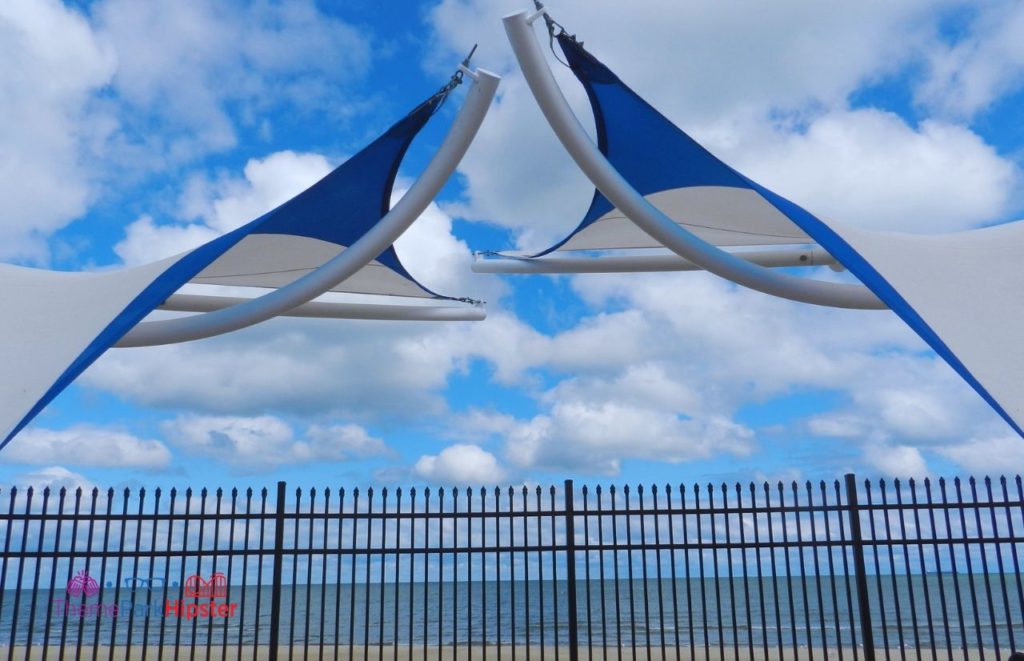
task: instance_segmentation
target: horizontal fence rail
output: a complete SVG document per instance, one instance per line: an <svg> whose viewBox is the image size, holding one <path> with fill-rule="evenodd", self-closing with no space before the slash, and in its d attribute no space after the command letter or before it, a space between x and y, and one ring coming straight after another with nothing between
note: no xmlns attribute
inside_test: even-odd
<svg viewBox="0 0 1024 661"><path fill-rule="evenodd" d="M483 660L634 661L641 659L919 659L942 660L1003 659L1024 644L1024 596L1019 560L1024 534L1024 492L1020 478L861 482L850 475L834 482L573 487L464 488L291 490L279 482L276 491L11 490L0 494L0 658L209 659Z"/></svg>

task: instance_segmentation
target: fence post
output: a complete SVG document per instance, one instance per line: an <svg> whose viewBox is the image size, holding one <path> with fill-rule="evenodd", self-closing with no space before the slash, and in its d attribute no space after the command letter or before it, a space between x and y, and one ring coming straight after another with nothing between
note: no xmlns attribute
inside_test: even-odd
<svg viewBox="0 0 1024 661"><path fill-rule="evenodd" d="M858 503L856 478L853 473L847 473L845 477L845 488L846 492L853 554L855 579L858 599L860 622L865 661L874 661L875 653L868 590L868 584L864 552L864 547Z"/></svg>
<svg viewBox="0 0 1024 661"><path fill-rule="evenodd" d="M578 632L577 593L575 545L574 499L573 482L570 478L564 482L564 497L566 524L566 545L568 596L569 657L570 661L578 661Z"/></svg>
<svg viewBox="0 0 1024 661"><path fill-rule="evenodd" d="M277 486L277 496L275 516L275 529L272 578L272 595L270 617L270 646L268 660L277 661L280 630L281 602L281 597L283 566L283 549L284 537L286 485L285 481L278 481Z"/></svg>

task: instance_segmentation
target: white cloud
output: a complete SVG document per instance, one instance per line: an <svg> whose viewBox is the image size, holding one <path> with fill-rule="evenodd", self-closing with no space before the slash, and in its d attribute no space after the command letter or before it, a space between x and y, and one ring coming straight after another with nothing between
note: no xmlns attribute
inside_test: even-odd
<svg viewBox="0 0 1024 661"><path fill-rule="evenodd" d="M833 6L790 0L765 5L747 4L741 9L712 1L679 3L668 0L640 3L626 10L611 0L567 0L548 7L556 19L587 44L626 80L653 91L663 106L707 118L742 107L801 107L811 103L842 104L851 90L894 71L923 52L923 48L934 41L935 26L945 5L922 0L893 3L878 1ZM455 53L465 53L476 39L489 47L485 54L502 70L511 68L513 60L498 17L505 14L529 9L529 3L513 0L444 0L430 13L437 41ZM546 40L541 22L536 24L538 36Z"/></svg>
<svg viewBox="0 0 1024 661"><path fill-rule="evenodd" d="M1014 188L1019 182L1020 171L980 137L965 127L934 120L925 120L915 129L895 114L872 109L830 112L814 119L803 132L778 131L778 127L738 126L734 144L720 155L753 179L801 204L825 219L872 229L932 233L968 229L999 218L1007 211Z"/></svg>
<svg viewBox="0 0 1024 661"><path fill-rule="evenodd" d="M0 223L0 258L46 261L45 237L85 212L95 193L94 178L87 166L88 152L94 142L104 138L110 119L91 102L91 96L111 81L117 60L112 48L94 34L84 16L54 0L35 2L0 2L0 101L0 114L7 129L0 131L0 199L4 200Z"/></svg>
<svg viewBox="0 0 1024 661"><path fill-rule="evenodd" d="M556 404L548 415L538 416L507 435L505 450L510 462L523 468L536 468L553 471L578 471L608 475L619 474L622 459L642 459L672 463L708 458L724 452L742 456L749 455L753 450L753 431L720 416L707 416L698 421L686 420L667 412L609 402L568 401Z"/></svg>
<svg viewBox="0 0 1024 661"><path fill-rule="evenodd" d="M1006 0L979 4L973 7L974 15L964 36L948 44L935 44L929 51L929 71L926 79L917 90L917 100L933 110L957 117L969 117L985 109L999 97L1019 89L1024 82L1024 42L1019 38L1024 31L1024 8L1019 3Z"/></svg>
<svg viewBox="0 0 1024 661"><path fill-rule="evenodd" d="M52 464L58 462L76 466L111 467L158 469L167 467L171 460L171 454L163 443L156 440L142 439L125 432L86 425L81 425L62 430L28 428L16 437L0 456L0 461L7 463L34 464Z"/></svg>
<svg viewBox="0 0 1024 661"><path fill-rule="evenodd" d="M928 469L924 458L919 450L913 446L903 445L892 446L877 444L870 444L865 448L864 457L868 464L878 470L880 475L887 477L892 476L900 478L920 478L928 475Z"/></svg>
<svg viewBox="0 0 1024 661"><path fill-rule="evenodd" d="M303 438L297 438L291 426L279 418L264 415L251 417L183 415L163 424L164 430L172 444L190 455L208 457L230 466L258 470L263 470L286 464L317 462L336 462L370 457L391 456L391 451L382 440L371 436L362 427L352 424L310 427Z"/></svg>
<svg viewBox="0 0 1024 661"><path fill-rule="evenodd" d="M13 483L17 485L31 486L39 492L48 487L54 492L64 488L71 492L80 488L84 492L90 491L96 486L83 475L71 471L64 467L55 465L38 469L15 477Z"/></svg>
<svg viewBox="0 0 1024 661"><path fill-rule="evenodd" d="M417 475L434 483L445 483L459 485L496 485L505 479L506 473L494 455L475 445L465 444L456 444L446 448L437 455L424 455L415 463L414 470Z"/></svg>
<svg viewBox="0 0 1024 661"><path fill-rule="evenodd" d="M965 443L952 445L939 449L939 453L962 466L975 475L1015 474L1020 474L1024 465L1024 442L1016 435L1005 435L980 438L973 438Z"/></svg>
<svg viewBox="0 0 1024 661"><path fill-rule="evenodd" d="M302 0L283 4L227 2L212 3L165 0L141 3L124 0L105 0L92 9L100 34L116 48L121 60L114 82L121 101L141 117L128 126L128 141L175 162L234 146L237 138L234 113L244 121L256 123L261 113L271 107L290 107L294 113L326 110L339 117L352 112L341 95L346 84L361 78L370 65L369 39L357 28L318 11L314 3ZM162 129L157 137L150 132L151 124L141 118L150 118Z"/></svg>
<svg viewBox="0 0 1024 661"><path fill-rule="evenodd" d="M325 157L318 154L302 154L284 150L260 159L250 159L245 165L243 178L227 178L212 182L195 177L186 188L182 201L182 210L186 219L199 222L156 224L149 215L141 217L126 228L126 237L113 248L126 265L144 264L192 249L259 217L300 193L330 172L331 168Z"/></svg>

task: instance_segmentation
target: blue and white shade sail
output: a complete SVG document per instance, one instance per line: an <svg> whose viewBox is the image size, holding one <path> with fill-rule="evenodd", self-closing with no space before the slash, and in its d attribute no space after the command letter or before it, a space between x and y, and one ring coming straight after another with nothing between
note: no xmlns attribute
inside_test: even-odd
<svg viewBox="0 0 1024 661"><path fill-rule="evenodd" d="M718 246L818 243L893 310L995 410L1018 435L1024 436L1024 341L1024 272L1018 257L1024 242L1024 222L954 234L931 236L870 232L832 222L827 224L803 208L761 186L719 160L642 99L573 38L563 33L557 39L571 69L587 91L594 115L598 145L602 153L636 191L687 230ZM540 255L556 250L578 249L595 250L660 246L618 212L600 192L596 192L589 210L573 234Z"/></svg>
<svg viewBox="0 0 1024 661"><path fill-rule="evenodd" d="M442 103L444 95L435 95L409 113L374 141L306 191L251 222L185 254L140 267L105 273L59 273L0 264L0 307L5 311L0 321L0 337L6 338L0 356L5 372L0 382L0 447L4 446L95 360L176 291L188 283L280 287L318 267L364 235L388 212L396 174L410 143ZM336 290L375 294L441 298L415 281L401 263L391 246L351 279L356 284L340 285Z"/></svg>

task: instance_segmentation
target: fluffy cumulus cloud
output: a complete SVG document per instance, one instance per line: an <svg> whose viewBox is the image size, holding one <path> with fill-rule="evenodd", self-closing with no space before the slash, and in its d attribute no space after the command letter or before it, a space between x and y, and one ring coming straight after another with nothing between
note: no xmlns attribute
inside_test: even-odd
<svg viewBox="0 0 1024 661"><path fill-rule="evenodd" d="M957 117L969 117L984 109L1001 96L1019 90L1024 83L1024 48L1020 36L1024 28L1024 7L1011 0L1003 0L975 6L972 18L962 36L947 43L936 44L929 50L928 65L929 75L917 91L917 100L931 109Z"/></svg>
<svg viewBox="0 0 1024 661"><path fill-rule="evenodd" d="M877 445L873 444L866 447L864 453L864 458L867 464L883 477L910 478L920 478L928 476L928 470L926 462L920 450L914 446L904 445Z"/></svg>
<svg viewBox="0 0 1024 661"><path fill-rule="evenodd" d="M170 464L171 454L164 444L156 440L139 438L126 432L85 425L81 425L62 430L31 428L16 437L0 456L0 460L9 463L44 465L60 462L76 466L158 469L166 468Z"/></svg>
<svg viewBox="0 0 1024 661"><path fill-rule="evenodd" d="M321 12L311 0L286 3L97 1L83 11L52 0L37 2L9 2L0 7L0 54L5 65L0 73L0 110L6 126L18 129L0 132L0 192L5 202L0 228L0 258L44 262L48 259L46 239L88 211L96 200L119 199L120 190L153 173L173 172L197 159L236 146L241 128L268 138L275 130L267 115L284 108L290 121L319 112L339 121L366 110L367 100L353 102L347 92L371 67L369 32ZM144 222L137 228L137 243L155 233ZM180 230L171 245L188 243Z"/></svg>
<svg viewBox="0 0 1024 661"><path fill-rule="evenodd" d="M701 274L631 276L578 276L573 283L581 297L599 310L616 303L625 310L595 314L561 334L533 343L536 349L514 368L528 372L541 366L573 375L536 394L542 414L512 421L492 414L473 417L497 430L506 460L519 469L576 470L613 475L619 472L625 459L686 462L724 455L747 456L758 450L757 428L740 422L745 405L782 403L792 393L819 391L838 393L827 412L797 415L785 432L801 436L841 439L859 448L864 462L873 467L885 466L905 475L924 474L924 452L948 453L972 433L996 434L1006 426L942 361L922 351L924 345L896 319L884 314L841 311L802 306L731 287Z"/></svg>
<svg viewBox="0 0 1024 661"><path fill-rule="evenodd" d="M318 154L301 154L290 151L274 152L262 159L251 159L245 165L242 177L226 177L212 181L196 175L187 185L180 204L181 222L158 224L149 216L141 217L127 227L125 238L115 246L115 252L128 265L144 264L197 247L258 217L300 193L330 172L331 168L326 158Z"/></svg>
<svg viewBox="0 0 1024 661"><path fill-rule="evenodd" d="M44 467L19 475L12 480L13 485L22 485L33 488L40 492L46 488L55 491L66 489L71 492L80 489L84 492L91 491L96 486L85 476L58 465Z"/></svg>
<svg viewBox="0 0 1024 661"><path fill-rule="evenodd" d="M778 126L750 126L743 134L745 139L721 150L720 155L756 180L799 203L826 219L873 229L929 233L963 230L1000 218L1008 210L1020 176L1018 168L968 128L938 120L927 120L914 127L895 114L872 109L832 111L813 120L805 130L794 132L780 131Z"/></svg>
<svg viewBox="0 0 1024 661"><path fill-rule="evenodd" d="M417 476L433 483L474 486L479 485L493 485L502 482L506 477L506 473L494 455L478 446L469 444L456 444L446 448L437 455L424 455L415 463L414 471Z"/></svg>
<svg viewBox="0 0 1024 661"><path fill-rule="evenodd" d="M343 117L352 111L340 95L348 82L359 79L369 68L370 53L369 40L364 31L320 12L314 3L307 0L286 3L200 2L105 0L92 9L98 32L116 49L121 59L113 84L134 120L125 127L125 140L133 146L176 162L236 145L236 118L251 122L268 107L281 104L299 113L321 108ZM154 124L162 129L156 137L149 131Z"/></svg>
<svg viewBox="0 0 1024 661"><path fill-rule="evenodd" d="M952 460L975 475L991 475L1012 473L1019 474L1024 463L1024 443L1015 435L1003 433L985 437L970 438L967 442L945 446L938 452L947 458Z"/></svg>
<svg viewBox="0 0 1024 661"><path fill-rule="evenodd" d="M85 212L95 193L95 182L87 166L91 150L108 132L111 118L92 102L93 96L111 81L118 61L115 51L92 31L85 16L55 0L37 2L4 2L0 8L0 103L4 126L0 133L0 199L4 199L0 220L0 258L45 261L45 237Z"/></svg>
<svg viewBox="0 0 1024 661"><path fill-rule="evenodd" d="M355 424L309 427L303 437L297 437L292 427L281 419L266 415L253 417L185 415L164 424L164 430L173 445L187 454L211 458L228 465L251 470L264 470L287 464L318 462L336 462L352 459L391 456L391 451L381 439L369 435L365 429Z"/></svg>

